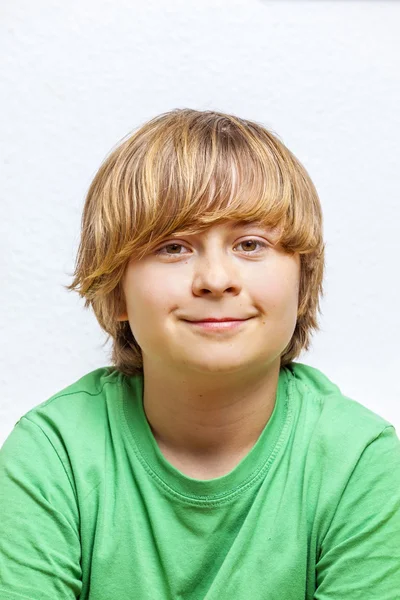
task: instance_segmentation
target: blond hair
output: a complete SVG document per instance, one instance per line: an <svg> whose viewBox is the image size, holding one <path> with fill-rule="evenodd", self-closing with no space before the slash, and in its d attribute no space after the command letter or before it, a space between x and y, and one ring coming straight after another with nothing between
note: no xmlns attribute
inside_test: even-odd
<svg viewBox="0 0 400 600"><path fill-rule="evenodd" d="M285 252L300 254L300 282L297 320L293 336L281 356L281 366L285 366L309 347L312 330L318 330L317 315L323 293L324 249L321 208L317 192L305 168L274 134L258 123L220 112L176 109L153 118L120 143L103 162L93 180L88 191L82 216L81 238L76 260L73 283L66 289L77 291L85 300L85 308L91 306L100 325L113 341L111 360L116 369L127 375L141 373L143 367L141 350L133 335L128 321L118 321L117 317L125 310L122 281L126 266L132 257L141 258L172 233L184 234L197 233L217 222L227 220L260 221L269 226L280 228L279 244Z"/></svg>

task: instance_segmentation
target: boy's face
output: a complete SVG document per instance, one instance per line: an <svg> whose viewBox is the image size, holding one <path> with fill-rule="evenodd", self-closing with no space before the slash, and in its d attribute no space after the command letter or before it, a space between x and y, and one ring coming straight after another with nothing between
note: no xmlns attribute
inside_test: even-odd
<svg viewBox="0 0 400 600"><path fill-rule="evenodd" d="M179 370L210 373L239 371L246 368L258 368L276 363L292 336L296 325L300 275L300 255L289 255L273 245L278 236L273 230L259 225L241 225L225 222L214 225L199 234L168 237L150 254L141 259L132 259L126 269L123 285L127 311L119 316L119 320L128 320L133 334L142 350L144 364L148 361ZM192 322L211 318L222 319L226 317L245 320L230 329L213 329Z"/></svg>

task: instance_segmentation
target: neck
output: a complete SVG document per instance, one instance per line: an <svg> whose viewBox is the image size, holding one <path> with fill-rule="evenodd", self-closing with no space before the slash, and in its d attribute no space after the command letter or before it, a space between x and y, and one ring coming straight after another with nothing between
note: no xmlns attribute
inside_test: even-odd
<svg viewBox="0 0 400 600"><path fill-rule="evenodd" d="M144 362L144 385L143 404L146 416L154 436L164 455L185 456L204 461L227 457L242 457L253 447L269 419L274 408L280 368L279 359L272 364L257 371L224 375L196 376L173 373L171 369L160 370Z"/></svg>

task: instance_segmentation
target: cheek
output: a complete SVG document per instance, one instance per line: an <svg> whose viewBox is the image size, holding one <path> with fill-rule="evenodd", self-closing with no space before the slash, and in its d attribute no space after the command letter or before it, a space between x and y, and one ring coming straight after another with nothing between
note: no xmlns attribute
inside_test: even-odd
<svg viewBox="0 0 400 600"><path fill-rule="evenodd" d="M286 269L286 274L284 269L278 268L259 280L257 284L257 300L267 315L270 314L292 316L297 319L298 300L299 294L299 278L297 268Z"/></svg>
<svg viewBox="0 0 400 600"><path fill-rule="evenodd" d="M151 271L143 269L137 269L130 273L125 285L125 292L130 314L130 320L138 327L144 327L151 320L157 321L170 311L174 303L174 299L179 297L179 287L178 283L174 277L167 277L156 270Z"/></svg>

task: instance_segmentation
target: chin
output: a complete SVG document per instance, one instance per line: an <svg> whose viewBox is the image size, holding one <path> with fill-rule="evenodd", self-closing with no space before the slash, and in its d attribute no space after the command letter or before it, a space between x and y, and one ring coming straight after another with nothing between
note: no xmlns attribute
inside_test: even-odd
<svg viewBox="0 0 400 600"><path fill-rule="evenodd" d="M199 373L209 374L228 373L238 371L242 371L247 369L259 361L254 359L245 360L243 356L229 359L226 355L223 357L213 356L210 354L207 358L207 360L204 360L204 356L200 357L198 361L194 360L192 355L189 360L183 361L185 368L190 369Z"/></svg>

